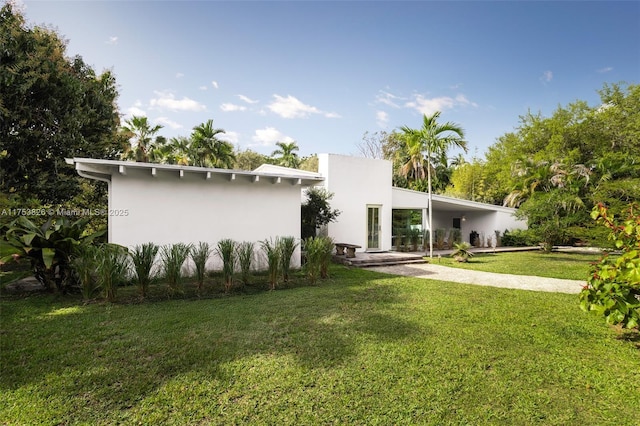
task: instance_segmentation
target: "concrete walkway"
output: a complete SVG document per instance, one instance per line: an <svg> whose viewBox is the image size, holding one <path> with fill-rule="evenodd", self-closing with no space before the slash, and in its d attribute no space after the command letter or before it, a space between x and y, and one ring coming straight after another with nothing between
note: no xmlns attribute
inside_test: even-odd
<svg viewBox="0 0 640 426"><path fill-rule="evenodd" d="M416 264L410 265L376 266L367 269L383 273L429 279L469 284L536 291L576 294L580 292L586 281L550 278L474 271L431 264Z"/></svg>

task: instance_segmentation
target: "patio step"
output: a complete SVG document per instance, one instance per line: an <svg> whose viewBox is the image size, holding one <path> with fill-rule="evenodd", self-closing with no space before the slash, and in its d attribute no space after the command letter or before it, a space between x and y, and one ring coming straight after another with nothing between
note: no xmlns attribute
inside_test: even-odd
<svg viewBox="0 0 640 426"><path fill-rule="evenodd" d="M423 259L423 255L414 254L390 253L364 253L358 252L355 258L347 258L344 256L334 255L333 258L334 262L343 264L349 266L365 268L367 267L382 266L405 264L418 264L427 263L427 261Z"/></svg>

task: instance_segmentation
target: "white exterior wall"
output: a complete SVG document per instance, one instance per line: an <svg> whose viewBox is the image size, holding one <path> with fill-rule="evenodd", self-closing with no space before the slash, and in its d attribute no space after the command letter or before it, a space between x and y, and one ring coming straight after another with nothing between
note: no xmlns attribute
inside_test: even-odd
<svg viewBox="0 0 640 426"><path fill-rule="evenodd" d="M330 202L331 207L342 211L336 221L328 225L328 235L338 242L360 245L359 251L365 251L367 244L367 206L380 206L380 225L379 238L381 250L391 250L392 176L392 166L389 161L330 154L319 154L319 173L325 178L324 187L335 195Z"/></svg>
<svg viewBox="0 0 640 426"><path fill-rule="evenodd" d="M285 181L274 183L272 179L264 179L254 183L249 176L238 176L231 182L228 175L214 175L207 181L202 174L185 173L184 178L179 178L176 172L158 171L156 177L151 177L148 170L128 169L126 175L114 174L111 182L110 208L113 212L122 211L128 215L111 215L110 220L110 241L128 247L152 241L159 245L178 243L197 243L204 240L214 248L221 239L230 238L236 241L256 241L255 253L261 253L259 241L275 237L292 236L299 240L301 227L300 206L301 186ZM222 264L214 253L211 257L209 268L219 268ZM298 247L291 263L297 268L300 264L300 252ZM259 255L257 260L263 261Z"/></svg>

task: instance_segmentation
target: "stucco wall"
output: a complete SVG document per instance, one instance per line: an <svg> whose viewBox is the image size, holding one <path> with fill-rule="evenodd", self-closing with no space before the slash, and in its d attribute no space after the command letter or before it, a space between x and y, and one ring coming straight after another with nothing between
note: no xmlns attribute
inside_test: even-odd
<svg viewBox="0 0 640 426"><path fill-rule="evenodd" d="M329 204L342 212L335 223L330 223L328 227L328 234L337 242L352 243L363 247L358 251L364 251L367 246L367 206L380 206L380 250L390 250L391 246L392 167L389 161L330 154L319 154L319 171L325 178L324 186L335 195Z"/></svg>
<svg viewBox="0 0 640 426"><path fill-rule="evenodd" d="M254 183L248 176L239 176L232 182L228 176L213 175L209 180L204 179L203 174L187 174L181 179L174 172L158 171L157 177L151 177L148 170L129 170L126 175L115 174L112 178L110 208L115 214L120 210L128 214L110 216L111 241L129 247L148 242L153 242L160 245L180 242L191 243L205 241L214 247L220 239L229 238L239 241L259 241L280 236L293 236L300 239L300 186L284 181L275 185L269 178ZM214 254L208 267L219 268L221 263ZM299 248L294 255L293 265L300 266ZM257 243L256 251L261 252Z"/></svg>

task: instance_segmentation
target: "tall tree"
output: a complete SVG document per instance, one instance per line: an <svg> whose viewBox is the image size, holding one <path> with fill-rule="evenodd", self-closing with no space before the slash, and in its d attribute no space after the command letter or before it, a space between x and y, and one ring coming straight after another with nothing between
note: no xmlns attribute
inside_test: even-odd
<svg viewBox="0 0 640 426"><path fill-rule="evenodd" d="M429 256L433 257L432 201L432 168L434 168L434 158L439 159L445 152L445 159L447 150L452 146L456 146L467 152L467 144L464 138L464 131L459 125L451 122L439 123L437 121L440 116L440 112L438 111L431 116L423 115L423 121L421 129L415 129L405 126L401 128L406 138L407 144L413 148L409 151L410 161L414 170L424 162L416 157L419 155L426 160L428 196L429 202ZM418 155L418 148L421 149Z"/></svg>
<svg viewBox="0 0 640 426"><path fill-rule="evenodd" d="M272 152L271 156L273 157L276 164L284 167L297 168L300 166L300 159L298 155L295 151L300 150L296 142L293 141L288 143L286 142L277 142L276 145L278 148Z"/></svg>
<svg viewBox="0 0 640 426"><path fill-rule="evenodd" d="M233 145L218 138L218 136L224 133L223 129L214 128L212 119L209 120L194 127L191 136L191 143L190 147L192 160L193 165L204 167L208 167L225 168L229 169L233 167L235 160Z"/></svg>
<svg viewBox="0 0 640 426"><path fill-rule="evenodd" d="M235 169L244 170L248 170L250 171L255 169L261 165L269 162L269 158L264 155L248 149L237 152L235 155L236 160L234 166Z"/></svg>
<svg viewBox="0 0 640 426"><path fill-rule="evenodd" d="M26 198L35 198L46 204L64 203L80 193L81 185L73 167L65 163L65 157L115 158L121 143L117 135L119 120L116 104L117 92L115 77L108 71L98 75L78 56L68 58L66 51L66 44L56 32L45 28L28 26L24 18L9 1L0 10L0 186L3 193Z"/></svg>
<svg viewBox="0 0 640 426"><path fill-rule="evenodd" d="M146 116L133 116L125 121L125 124L122 128L123 133L128 136L128 141L125 145L122 155L122 159L133 160L139 162L156 162L160 160L158 157L158 148L166 143L165 137L155 135L164 127L160 125L151 126Z"/></svg>

